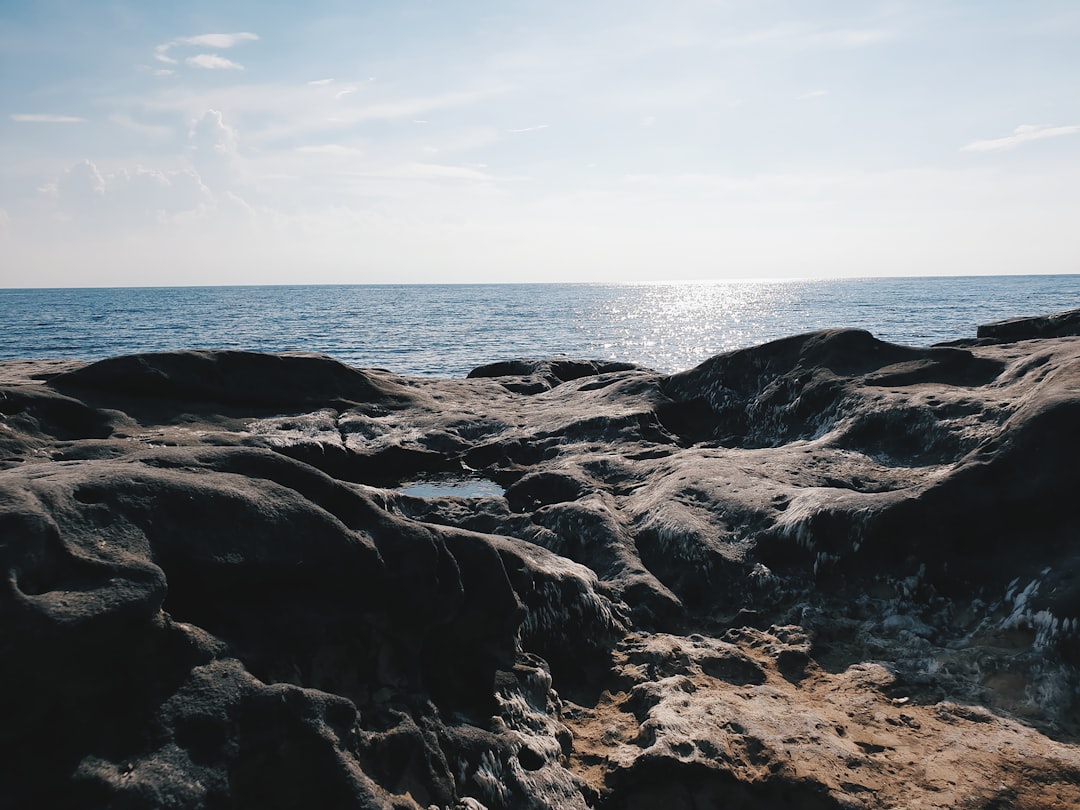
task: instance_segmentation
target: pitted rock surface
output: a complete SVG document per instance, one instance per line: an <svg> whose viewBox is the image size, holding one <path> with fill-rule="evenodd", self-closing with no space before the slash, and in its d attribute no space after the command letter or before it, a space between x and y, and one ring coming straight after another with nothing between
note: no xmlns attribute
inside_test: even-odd
<svg viewBox="0 0 1080 810"><path fill-rule="evenodd" d="M3 807L707 808L1080 807L1080 523L1073 472L1080 448L1080 314L1062 314L984 327L976 341L929 348L896 347L855 329L817 332L719 356L678 375L588 360L517 360L483 366L464 380L408 379L384 371L351 369L325 356L203 351L140 355L87 364L72 361L0 362L0 698ZM418 498L397 490L397 484L439 477L497 482L505 496Z"/></svg>

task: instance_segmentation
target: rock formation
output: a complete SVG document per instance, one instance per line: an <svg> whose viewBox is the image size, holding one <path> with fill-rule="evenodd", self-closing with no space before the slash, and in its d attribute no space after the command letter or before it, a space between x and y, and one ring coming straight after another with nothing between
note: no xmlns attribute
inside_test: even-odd
<svg viewBox="0 0 1080 810"><path fill-rule="evenodd" d="M347 367L325 356L202 351L122 357L90 364L66 361L0 362L0 748L0 807L145 808L799 808L972 807L1071 808L1080 806L1080 523L1073 472L1080 446L1080 312L983 326L977 339L929 348L893 346L857 330L818 331L723 355L676 375L596 361L510 361L477 368L466 380L413 379ZM447 478L496 481L505 496L416 498L396 488L406 481Z"/></svg>

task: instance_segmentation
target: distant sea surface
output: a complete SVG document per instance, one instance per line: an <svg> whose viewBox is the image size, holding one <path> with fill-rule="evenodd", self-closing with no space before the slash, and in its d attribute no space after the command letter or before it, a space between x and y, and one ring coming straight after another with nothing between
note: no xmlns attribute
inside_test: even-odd
<svg viewBox="0 0 1080 810"><path fill-rule="evenodd" d="M521 357L565 357L627 361L668 372L690 368L714 354L820 328L857 326L887 341L917 346L975 336L977 325L997 320L1080 308L1080 275L1049 276L935 277L744 283L288 286L76 289L0 289L0 359L67 358L91 360L129 353L202 348L323 352L353 366L385 368L401 374L463 377L476 366L497 360Z"/></svg>

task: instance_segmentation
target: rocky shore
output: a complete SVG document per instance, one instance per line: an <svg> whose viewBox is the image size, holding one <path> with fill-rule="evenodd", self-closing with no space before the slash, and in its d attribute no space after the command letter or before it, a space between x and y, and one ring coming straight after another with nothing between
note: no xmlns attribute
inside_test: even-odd
<svg viewBox="0 0 1080 810"><path fill-rule="evenodd" d="M324 356L201 351L121 357L98 362L0 362L0 807L135 808L769 808L1075 808L1080 806L1080 521L1075 470L1080 440L1080 311L983 326L977 339L929 348L893 346L859 330L818 331L723 355L674 376L615 362L522 359L477 368L464 380L419 379L348 367ZM428 482L424 498L401 484Z"/></svg>

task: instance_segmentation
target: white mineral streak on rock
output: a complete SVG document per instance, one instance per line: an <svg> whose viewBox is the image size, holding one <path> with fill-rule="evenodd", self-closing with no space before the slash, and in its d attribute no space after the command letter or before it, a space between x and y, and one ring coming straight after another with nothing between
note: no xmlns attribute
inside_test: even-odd
<svg viewBox="0 0 1080 810"><path fill-rule="evenodd" d="M302 443L316 443L342 446L343 442L337 423L337 411L330 409L323 409L311 413L294 416L261 419L250 422L247 429L254 435L265 437L270 447L286 447Z"/></svg>

